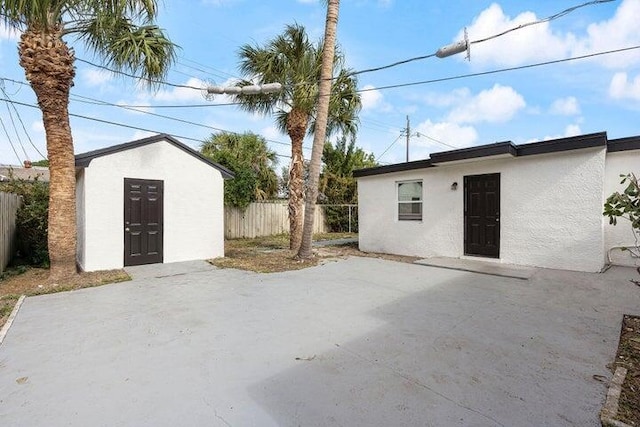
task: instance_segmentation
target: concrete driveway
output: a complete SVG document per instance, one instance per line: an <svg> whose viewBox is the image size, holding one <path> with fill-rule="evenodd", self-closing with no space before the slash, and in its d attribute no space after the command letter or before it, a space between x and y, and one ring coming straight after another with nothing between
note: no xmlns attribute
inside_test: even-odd
<svg viewBox="0 0 640 427"><path fill-rule="evenodd" d="M218 270L203 263L185 264L165 273L155 268L139 270L133 282L26 299L0 350L0 419L3 426L474 426L599 426L598 416L607 388L598 376L611 377L605 365L614 358L622 313L640 314L640 288L628 282L635 272L617 267L600 275L540 270L528 281L365 258L353 258L305 270L278 274L257 274L231 270Z"/></svg>

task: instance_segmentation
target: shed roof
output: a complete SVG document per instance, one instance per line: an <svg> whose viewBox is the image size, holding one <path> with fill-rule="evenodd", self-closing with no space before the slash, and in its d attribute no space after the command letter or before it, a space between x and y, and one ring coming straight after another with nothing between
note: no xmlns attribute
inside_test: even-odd
<svg viewBox="0 0 640 427"><path fill-rule="evenodd" d="M75 164L77 168L84 168L88 167L92 160L96 158L140 147L162 141L165 141L184 151L199 160L220 171L224 179L229 179L234 177L234 173L223 166L211 160L202 154L167 134L158 134L153 136L96 150L75 155Z"/></svg>
<svg viewBox="0 0 640 427"><path fill-rule="evenodd" d="M500 142L479 146L434 153L432 153L429 159L362 169L354 171L354 177L361 177L384 174L395 172L414 170L435 166L449 162L488 158L497 156L506 157L518 157L560 152L601 146L606 147L609 152L640 149L640 136L613 140L608 140L606 132L595 133L538 142L517 145L510 141Z"/></svg>
<svg viewBox="0 0 640 427"><path fill-rule="evenodd" d="M30 181L38 180L45 182L49 182L50 173L48 167L33 166L29 168L21 167L23 166L4 165L0 165L0 181L8 181L12 177L15 179Z"/></svg>

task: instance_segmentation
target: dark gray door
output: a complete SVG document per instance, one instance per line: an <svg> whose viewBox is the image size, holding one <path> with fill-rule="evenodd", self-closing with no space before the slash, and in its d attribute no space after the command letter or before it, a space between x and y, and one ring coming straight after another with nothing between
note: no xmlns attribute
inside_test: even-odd
<svg viewBox="0 0 640 427"><path fill-rule="evenodd" d="M498 258L500 245L500 173L468 176L464 176L464 250L466 255L472 255Z"/></svg>
<svg viewBox="0 0 640 427"><path fill-rule="evenodd" d="M158 263L163 263L163 180L149 180L125 178L124 183L124 266Z"/></svg>

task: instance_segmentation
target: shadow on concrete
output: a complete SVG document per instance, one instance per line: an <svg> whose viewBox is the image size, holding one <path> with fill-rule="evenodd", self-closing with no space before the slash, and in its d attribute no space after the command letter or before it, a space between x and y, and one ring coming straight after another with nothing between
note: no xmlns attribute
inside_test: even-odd
<svg viewBox="0 0 640 427"><path fill-rule="evenodd" d="M605 366L615 354L619 311L605 301L610 287L595 275L541 270L532 282L470 274L466 274L372 310L368 313L384 324L370 333L349 341L331 343L332 350L300 356L296 366L250 386L249 393L280 425L334 426L599 426L598 414L606 392L605 385L595 380L594 375L611 376Z"/></svg>

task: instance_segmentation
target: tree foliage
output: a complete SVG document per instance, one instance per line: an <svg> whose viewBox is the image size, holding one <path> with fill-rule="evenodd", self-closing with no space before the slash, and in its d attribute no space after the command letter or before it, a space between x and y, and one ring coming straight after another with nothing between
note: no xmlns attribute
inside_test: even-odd
<svg viewBox="0 0 640 427"><path fill-rule="evenodd" d="M202 154L233 171L235 175L234 179L225 181L225 190L224 194L225 204L245 209L252 201L274 198L278 191L278 179L274 169L277 163L277 157L275 151L269 149L265 139L251 132L240 134L221 132L213 135L202 144L201 149Z"/></svg>
<svg viewBox="0 0 640 427"><path fill-rule="evenodd" d="M347 142L347 138L342 138L337 142L335 148L329 141L325 144L323 155L324 168L320 178L319 190L320 190L319 200L326 204L357 204L357 183L353 175L354 170L377 166L374 156L355 146L355 141ZM329 206L325 209L328 225L332 231L340 232L348 230L349 224L349 211L347 207L333 207ZM356 216L352 216L351 230L357 230L357 221Z"/></svg>
<svg viewBox="0 0 640 427"><path fill-rule="evenodd" d="M609 196L605 202L603 215L608 216L610 224L617 225L617 218L624 218L630 221L631 227L637 242L640 235L640 187L637 177L632 173L625 175L619 175L623 180L619 184L628 184L622 193L616 192Z"/></svg>
<svg viewBox="0 0 640 427"><path fill-rule="evenodd" d="M12 178L7 182L0 184L0 191L22 195L22 203L16 214L16 233L18 256L31 265L38 266L48 266L49 260L47 245L48 227L49 187L47 183L39 180L29 181Z"/></svg>

